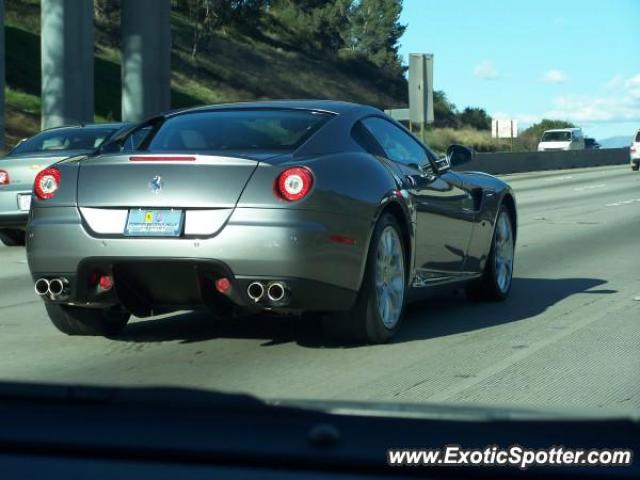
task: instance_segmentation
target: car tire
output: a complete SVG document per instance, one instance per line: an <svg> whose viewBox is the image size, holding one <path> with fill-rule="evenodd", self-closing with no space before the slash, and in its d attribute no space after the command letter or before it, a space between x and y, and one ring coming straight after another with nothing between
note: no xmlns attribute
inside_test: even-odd
<svg viewBox="0 0 640 480"><path fill-rule="evenodd" d="M45 304L47 312L51 321L56 328L67 335L80 336L101 336L110 337L115 336L122 332L130 317L130 313L120 307L105 309L97 309L74 307L56 304Z"/></svg>
<svg viewBox="0 0 640 480"><path fill-rule="evenodd" d="M631 165L632 172L633 171L638 171L640 168L640 164L637 164L635 163Z"/></svg>
<svg viewBox="0 0 640 480"><path fill-rule="evenodd" d="M4 229L0 231L0 241L6 245L10 247L17 246L25 246L25 232L21 230L13 229Z"/></svg>
<svg viewBox="0 0 640 480"><path fill-rule="evenodd" d="M402 237L401 230L395 217L386 212L379 218L373 233L367 257L363 281L354 307L348 312L334 313L323 318L324 330L333 337L349 343L364 344L378 344L387 342L394 336L400 327L407 296L406 252Z"/></svg>
<svg viewBox="0 0 640 480"><path fill-rule="evenodd" d="M475 301L501 301L507 298L511 290L514 264L515 240L513 219L508 208L502 205L499 211L495 225L490 253L482 277L468 285L466 289L467 297Z"/></svg>

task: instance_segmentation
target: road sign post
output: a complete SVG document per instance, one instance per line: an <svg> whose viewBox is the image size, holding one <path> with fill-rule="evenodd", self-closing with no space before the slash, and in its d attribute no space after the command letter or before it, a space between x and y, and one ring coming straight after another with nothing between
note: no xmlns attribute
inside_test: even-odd
<svg viewBox="0 0 640 480"><path fill-rule="evenodd" d="M425 125L434 121L433 100L433 55L413 53L409 57L409 123L411 130L414 123L420 125L420 132L422 141L425 142Z"/></svg>
<svg viewBox="0 0 640 480"><path fill-rule="evenodd" d="M518 121L513 119L492 119L492 138L509 138L511 143L511 151L513 151L514 143L514 138L517 138L518 134Z"/></svg>

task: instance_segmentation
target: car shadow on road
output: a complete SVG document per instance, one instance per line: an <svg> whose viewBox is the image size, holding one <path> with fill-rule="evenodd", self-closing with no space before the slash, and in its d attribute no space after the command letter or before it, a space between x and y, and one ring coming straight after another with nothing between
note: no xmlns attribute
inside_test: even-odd
<svg viewBox="0 0 640 480"><path fill-rule="evenodd" d="M590 278L543 279L539 278L514 278L511 296L504 302L478 303L467 300L461 291L450 290L438 292L424 300L413 303L409 306L402 328L392 343L399 343L448 336L513 322L530 320L559 302L578 294L600 295L616 293L616 290L595 288L605 284L606 280ZM205 312L183 312L161 318L132 322L116 340L126 342L151 342L178 341L188 343L219 339L250 339L265 340L260 346L271 346L294 342L307 348L349 348L343 342L333 340L324 333L321 321L314 317L279 317L262 315L232 319L216 320Z"/></svg>
<svg viewBox="0 0 640 480"><path fill-rule="evenodd" d="M402 330L397 335L397 342L434 338L467 332L513 322L531 320L541 314L554 305L572 296L580 294L603 295L618 293L614 289L595 289L608 282L601 279L587 278L544 279L540 278L514 278L510 296L503 302L475 302L467 300L463 292L459 290L429 298L423 301L413 303L409 307Z"/></svg>

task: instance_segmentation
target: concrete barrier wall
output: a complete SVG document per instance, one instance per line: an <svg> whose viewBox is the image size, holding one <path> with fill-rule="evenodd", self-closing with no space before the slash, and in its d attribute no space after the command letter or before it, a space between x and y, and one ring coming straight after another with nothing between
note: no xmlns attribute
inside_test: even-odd
<svg viewBox="0 0 640 480"><path fill-rule="evenodd" d="M629 148L569 151L543 152L518 152L488 153L477 153L472 162L458 167L457 170L476 171L481 171L493 174L502 174L561 169L627 164L630 160Z"/></svg>

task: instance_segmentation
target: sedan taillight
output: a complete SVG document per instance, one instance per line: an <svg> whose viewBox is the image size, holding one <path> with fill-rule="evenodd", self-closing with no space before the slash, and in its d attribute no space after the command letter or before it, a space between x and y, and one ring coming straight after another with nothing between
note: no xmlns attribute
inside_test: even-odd
<svg viewBox="0 0 640 480"><path fill-rule="evenodd" d="M9 180L9 176L8 172L4 170L0 170L0 185L7 185L10 183Z"/></svg>
<svg viewBox="0 0 640 480"><path fill-rule="evenodd" d="M276 180L275 189L278 196L283 199L289 201L295 201L304 198L310 191L313 184L313 174L307 167L292 167L283 171Z"/></svg>
<svg viewBox="0 0 640 480"><path fill-rule="evenodd" d="M56 192L59 188L61 179L61 175L59 170L53 167L49 167L39 172L36 176L34 183L34 191L37 197L42 200L50 199L54 197Z"/></svg>
<svg viewBox="0 0 640 480"><path fill-rule="evenodd" d="M636 147L635 146L631 146L630 148L630 152L633 153L637 152L636 151ZM0 182L1 184L1 180Z"/></svg>

